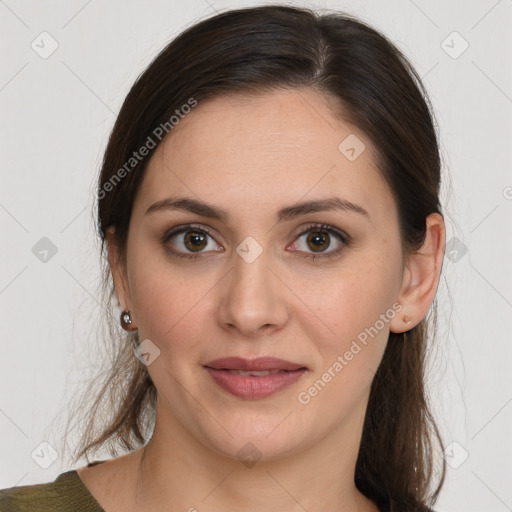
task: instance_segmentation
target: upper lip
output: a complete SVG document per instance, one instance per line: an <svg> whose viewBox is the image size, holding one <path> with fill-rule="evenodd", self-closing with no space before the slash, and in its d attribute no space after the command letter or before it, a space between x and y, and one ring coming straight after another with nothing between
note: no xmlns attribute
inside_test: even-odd
<svg viewBox="0 0 512 512"><path fill-rule="evenodd" d="M249 360L239 357L226 357L211 361L204 365L204 366L216 369L251 371L280 370L286 370L291 371L306 368L305 365L273 357L261 357Z"/></svg>

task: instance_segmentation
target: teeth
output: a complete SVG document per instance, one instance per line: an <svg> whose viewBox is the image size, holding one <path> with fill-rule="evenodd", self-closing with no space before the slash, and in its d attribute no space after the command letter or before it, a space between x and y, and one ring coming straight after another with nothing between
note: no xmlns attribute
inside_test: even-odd
<svg viewBox="0 0 512 512"><path fill-rule="evenodd" d="M229 370L228 369L229 373L237 375L246 376L252 375L253 376L258 376L260 377L275 374L281 371L282 370L274 369L276 370L255 371L232 370Z"/></svg>

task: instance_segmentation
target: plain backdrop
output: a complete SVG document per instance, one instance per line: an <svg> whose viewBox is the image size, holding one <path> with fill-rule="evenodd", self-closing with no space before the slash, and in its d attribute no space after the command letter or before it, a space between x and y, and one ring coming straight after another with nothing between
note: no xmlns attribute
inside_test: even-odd
<svg viewBox="0 0 512 512"><path fill-rule="evenodd" d="M1 251L0 294L1 327L0 380L0 488L50 481L70 466L62 453L56 453L53 463L44 469L37 461L38 452L52 460L51 446L58 445L71 396L77 388L86 389L88 376L94 374L94 339L98 318L99 246L93 223L94 202L93 189L108 136L122 102L136 77L168 41L194 22L224 9L264 3L214 0L166 1L26 1L0 0L0 42L1 173L0 200ZM511 171L512 99L512 1L356 0L351 1L295 3L291 4L336 9L357 15L385 33L410 58L428 88L438 120L443 160L443 201L449 244L439 291L439 333L429 382L432 403L447 448L448 476L437 507L438 512L501 512L512 510L512 376L510 371L512 350L512 175Z"/></svg>

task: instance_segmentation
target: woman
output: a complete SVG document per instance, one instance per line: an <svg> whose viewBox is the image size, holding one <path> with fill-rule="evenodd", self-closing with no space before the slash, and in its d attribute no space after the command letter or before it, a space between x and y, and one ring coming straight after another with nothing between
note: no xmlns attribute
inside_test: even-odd
<svg viewBox="0 0 512 512"><path fill-rule="evenodd" d="M382 34L351 17L279 5L227 11L190 27L166 47L136 81L125 101L108 142L98 186L98 226L115 296L122 311L119 323L128 332L125 343L118 340L115 365L93 407L75 461L103 446L122 446L129 453L63 473L55 482L1 491L0 510L61 510L64 505L74 510L139 511L167 510L322 511L428 511L435 502L444 480L444 460L437 469L433 442L443 445L427 404L424 386L425 354L428 342L427 317L435 298L443 260L445 229L439 201L440 161L431 108L420 80L406 59Z"/></svg>

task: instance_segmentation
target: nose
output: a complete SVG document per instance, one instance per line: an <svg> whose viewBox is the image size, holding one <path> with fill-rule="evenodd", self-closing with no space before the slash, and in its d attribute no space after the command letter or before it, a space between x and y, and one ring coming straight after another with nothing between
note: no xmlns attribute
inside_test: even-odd
<svg viewBox="0 0 512 512"><path fill-rule="evenodd" d="M237 254L234 254L234 266L223 280L218 312L218 320L224 330L235 331L246 337L254 337L264 332L268 334L281 329L285 326L289 317L288 300L290 292L279 278L277 270L273 269L265 250L255 260L249 263Z"/></svg>

